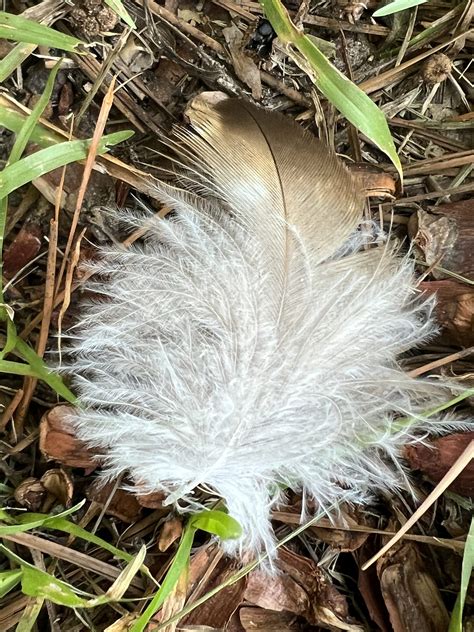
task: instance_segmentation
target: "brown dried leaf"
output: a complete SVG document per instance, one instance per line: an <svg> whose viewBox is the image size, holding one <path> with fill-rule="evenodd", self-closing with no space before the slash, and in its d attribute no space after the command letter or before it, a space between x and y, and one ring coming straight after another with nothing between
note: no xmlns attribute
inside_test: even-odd
<svg viewBox="0 0 474 632"><path fill-rule="evenodd" d="M234 575L239 567L237 562L228 558L223 559L221 552L215 545L200 548L191 558L189 573L189 589L190 599L194 599L226 581L230 577ZM247 577L223 589L192 612L180 622L182 627L197 625L220 629L225 628L230 619L241 603L245 589Z"/></svg>
<svg viewBox="0 0 474 632"><path fill-rule="evenodd" d="M436 293L437 300L436 307L436 319L442 330L441 334L443 343L469 347L474 345L474 288L459 282L451 280L442 280L440 281L424 282L419 285L421 289L431 294Z"/></svg>
<svg viewBox="0 0 474 632"><path fill-rule="evenodd" d="M254 99L260 100L262 96L262 89L260 73L255 63L250 56L246 54L243 48L243 33L234 25L221 30L224 36L229 50L236 75L242 81L250 88Z"/></svg>
<svg viewBox="0 0 474 632"><path fill-rule="evenodd" d="M414 242L420 250L425 261L429 266L434 265L469 278L474 278L474 199L438 206L434 212L430 213L420 210L410 218L409 232ZM435 279L443 279L450 276L435 268L432 272Z"/></svg>
<svg viewBox="0 0 474 632"><path fill-rule="evenodd" d="M256 570L249 574L246 588L243 596L245 600L252 604L268 610L279 611L287 611L308 618L311 606L308 593L293 579L285 573L273 576L269 576L264 571Z"/></svg>
<svg viewBox="0 0 474 632"><path fill-rule="evenodd" d="M127 523L133 523L137 521L140 515L141 507L135 495L125 490L118 488L114 492L115 482L104 484L98 481L94 481L87 490L86 497L91 501L95 502L104 508L106 514L117 518Z"/></svg>
<svg viewBox="0 0 474 632"><path fill-rule="evenodd" d="M458 433L435 439L431 442L431 446L418 444L405 447L405 455L412 469L420 470L435 482L439 482L474 438L474 432ZM449 489L466 496L474 496L474 461L470 462L451 485Z"/></svg>
<svg viewBox="0 0 474 632"><path fill-rule="evenodd" d="M68 418L72 414L73 408L66 405L60 405L51 409L44 414L40 423L40 433L39 446L42 453L47 460L55 460L69 467L80 467L90 471L96 468L100 461L100 455L96 455L75 437L74 431Z"/></svg>
<svg viewBox="0 0 474 632"><path fill-rule="evenodd" d="M182 521L177 517L174 516L169 519L165 521L159 538L158 545L158 549L162 552L166 551L171 545L181 537L182 531Z"/></svg>
<svg viewBox="0 0 474 632"><path fill-rule="evenodd" d="M5 251L3 267L4 275L9 280L18 273L29 263L34 259L41 249L42 232L40 226L30 223L23 225L13 240Z"/></svg>
<svg viewBox="0 0 474 632"><path fill-rule="evenodd" d="M30 511L36 512L39 511L46 496L46 491L41 481L40 481L34 477L29 477L22 481L15 490L14 495L15 501L22 506L27 508Z"/></svg>
<svg viewBox="0 0 474 632"><path fill-rule="evenodd" d="M152 509L163 509L163 502L166 498L166 494L162 492L158 491L144 494L137 494L136 497L138 502L142 507Z"/></svg>
<svg viewBox="0 0 474 632"><path fill-rule="evenodd" d="M279 612L257 608L244 607L239 610L240 621L245 632L295 632L302 629L298 623L295 615L291 613Z"/></svg>
<svg viewBox="0 0 474 632"><path fill-rule="evenodd" d="M421 558L414 544L408 542L394 548L377 563L377 570L383 596L394 632L446 632L449 625L449 617L437 587L430 574L426 571Z"/></svg>
<svg viewBox="0 0 474 632"><path fill-rule="evenodd" d="M65 507L70 507L72 502L73 492L74 491L72 479L64 470L55 468L46 471L41 478L41 482L48 493L52 495L59 503Z"/></svg>
<svg viewBox="0 0 474 632"><path fill-rule="evenodd" d="M360 548L366 541L370 534L369 530L367 533L329 528L325 528L318 526L312 526L310 529L318 538L340 552L351 552ZM353 508L348 507L340 511L340 516L334 519L334 527L340 525L345 527L358 526L364 526L371 527L375 526L375 521L364 512Z"/></svg>

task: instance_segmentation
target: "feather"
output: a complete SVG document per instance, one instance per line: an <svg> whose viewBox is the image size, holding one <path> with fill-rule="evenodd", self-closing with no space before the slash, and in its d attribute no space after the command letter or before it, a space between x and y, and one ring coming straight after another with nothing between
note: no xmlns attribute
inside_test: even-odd
<svg viewBox="0 0 474 632"><path fill-rule="evenodd" d="M351 236L361 218L360 188L343 164L328 149L287 119L234 99L192 113L192 129L178 132L179 161L202 187L201 195L164 184L158 185L158 196L175 211L167 220L151 218L144 243L126 251L114 246L103 248L100 261L88 265L97 275L89 287L97 298L83 305L83 318L70 333L73 340L69 367L81 403L72 420L81 439L107 452L106 475L113 478L127 471L140 491L163 491L177 507L193 511L206 505L203 491L224 499L229 511L243 526L243 538L225 545L234 555L264 550L274 555L274 536L270 521L270 510L283 500L283 487L299 491L325 509L344 500L364 502L379 491L409 485L401 460L403 446L430 431L448 427L425 418L422 413L445 399L447 390L430 381L412 379L400 369L397 359L400 353L427 340L436 331L431 318L432 300L421 300L414 288L413 264L388 243L361 253ZM401 415L415 418L409 429L394 429L393 420ZM127 221L141 225L131 214Z"/></svg>

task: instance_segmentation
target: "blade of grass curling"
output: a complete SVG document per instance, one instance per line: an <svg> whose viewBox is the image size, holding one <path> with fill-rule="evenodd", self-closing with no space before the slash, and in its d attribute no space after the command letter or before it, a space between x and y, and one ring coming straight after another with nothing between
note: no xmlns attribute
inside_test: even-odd
<svg viewBox="0 0 474 632"><path fill-rule="evenodd" d="M49 27L24 17L4 12L0 12L0 38L32 44L43 45L56 48L70 52L80 52L78 49L80 45L85 45L79 39L62 33Z"/></svg>
<svg viewBox="0 0 474 632"><path fill-rule="evenodd" d="M381 17L385 16L411 8L425 3L428 0L395 0L395 1L378 9L373 13L373 17Z"/></svg>
<svg viewBox="0 0 474 632"><path fill-rule="evenodd" d="M58 144L38 151L5 168L0 175L0 199L25 184L57 168L76 161L86 159L90 140L76 140ZM102 154L108 151L109 147L128 139L134 133L130 131L121 131L103 137L99 144L97 153Z"/></svg>
<svg viewBox="0 0 474 632"><path fill-rule="evenodd" d="M403 176L402 167L384 114L365 93L333 66L309 38L293 24L286 9L280 0L260 0L266 16L283 44L287 46L292 44L301 55L294 56L295 60L310 77L315 84L332 104L358 129L384 153L388 156L396 168L402 181ZM291 50L288 46L289 53L292 54Z"/></svg>
<svg viewBox="0 0 474 632"><path fill-rule="evenodd" d="M462 624L464 606L469 585L471 579L474 566L474 518L472 518L469 532L467 536L462 563L460 592L459 593L452 613L448 632L463 632L463 622Z"/></svg>

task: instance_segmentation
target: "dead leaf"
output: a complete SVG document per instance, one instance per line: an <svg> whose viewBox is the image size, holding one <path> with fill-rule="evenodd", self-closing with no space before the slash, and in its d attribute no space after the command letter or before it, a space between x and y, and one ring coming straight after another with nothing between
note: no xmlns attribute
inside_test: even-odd
<svg viewBox="0 0 474 632"><path fill-rule="evenodd" d="M64 470L57 468L46 471L41 478L41 482L48 493L62 505L67 508L71 506L72 502L73 491L74 491L72 479Z"/></svg>
<svg viewBox="0 0 474 632"><path fill-rule="evenodd" d="M255 570L249 574L246 588L243 596L245 600L252 604L268 610L279 611L285 611L308 618L311 607L309 596L307 592L293 579L287 573L282 573L274 576L270 576L263 571Z"/></svg>
<svg viewBox="0 0 474 632"><path fill-rule="evenodd" d="M439 482L474 438L474 432L458 433L432 440L430 445L417 444L405 447L405 455L412 469L421 471L436 483ZM455 492L467 496L474 496L474 461L470 462L448 488Z"/></svg>
<svg viewBox="0 0 474 632"><path fill-rule="evenodd" d="M362 526L371 527L375 526L375 521L367 514L363 511L353 508L348 507L340 510L340 515L334 519L334 528L325 528L318 526L313 526L309 528L319 539L328 544L334 549L341 552L351 552L356 550L362 546L366 541L370 534L369 529L366 533L362 532L343 530L338 530L336 526L340 525L346 527L356 526L358 527Z"/></svg>
<svg viewBox="0 0 474 632"><path fill-rule="evenodd" d="M42 231L39 225L28 223L23 225L11 243L6 249L4 255L3 269L5 278L10 279L22 270L37 256L40 251L42 242Z"/></svg>
<svg viewBox="0 0 474 632"><path fill-rule="evenodd" d="M30 477L23 480L17 487L14 492L14 497L16 502L30 511L36 512L39 511L45 498L47 493L41 481L34 477Z"/></svg>
<svg viewBox="0 0 474 632"><path fill-rule="evenodd" d="M223 558L221 550L215 545L208 545L198 550L191 558L189 573L189 600L192 601L215 587L220 585L237 572L239 565L237 561L227 558ZM197 625L220 629L225 628L230 619L241 603L245 589L247 577L223 589L189 614L180 623L182 627Z"/></svg>
<svg viewBox="0 0 474 632"><path fill-rule="evenodd" d="M240 621L245 632L295 632L301 630L301 625L297 622L297 618L294 614L286 612L276 612L259 608L242 607L239 612Z"/></svg>
<svg viewBox="0 0 474 632"><path fill-rule="evenodd" d="M182 521L178 517L174 516L164 522L162 530L159 538L158 545L158 549L162 552L166 551L171 545L181 537L182 531Z"/></svg>
<svg viewBox="0 0 474 632"><path fill-rule="evenodd" d="M158 491L156 492L145 493L137 494L136 497L138 502L142 507L152 509L163 509L163 503L166 498L166 493Z"/></svg>
<svg viewBox="0 0 474 632"><path fill-rule="evenodd" d="M97 503L105 509L105 513L114 517L127 523L133 523L137 521L140 515L141 507L135 495L123 489L118 488L114 492L115 482L104 484L98 481L94 481L87 490L86 496L89 500Z"/></svg>
<svg viewBox="0 0 474 632"><path fill-rule="evenodd" d="M74 409L66 405L59 405L46 412L41 419L40 424L40 432L39 447L44 457L48 460L55 460L67 466L84 468L89 471L94 470L98 465L100 461L100 455L95 454L81 441L76 438L74 431L68 419Z"/></svg>
<svg viewBox="0 0 474 632"><path fill-rule="evenodd" d="M256 100L260 100L262 96L262 90L260 73L255 63L251 57L244 52L243 45L243 33L234 25L221 30L224 36L229 50L236 75L242 81L251 89L252 97Z"/></svg>

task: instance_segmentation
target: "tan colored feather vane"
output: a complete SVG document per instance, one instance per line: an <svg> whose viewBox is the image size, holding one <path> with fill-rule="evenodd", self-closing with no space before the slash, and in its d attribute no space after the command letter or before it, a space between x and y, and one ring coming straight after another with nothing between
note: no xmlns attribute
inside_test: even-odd
<svg viewBox="0 0 474 632"><path fill-rule="evenodd" d="M430 381L410 379L396 362L400 353L425 340L435 331L430 316L433 301L422 301L414 288L412 264L382 237L358 230L363 198L358 182L330 150L292 121L239 100L226 99L210 105L200 98L189 111L191 129L179 129L173 145L180 173L177 182L191 182L188 190L160 183L157 194L174 212L166 219L148 218L145 242L126 251L114 246L103 249L100 261L89 265L97 274L91 290L102 298L83 306L83 320L70 332L75 339L70 366L81 404L73 420L81 439L107 453L105 476L116 477L125 473L139 491L163 491L180 511L200 510L222 497L230 513L243 525L241 540L224 544L231 553L274 552L274 536L270 521L270 510L284 501L284 488L296 490L325 510L345 500L364 503L380 490L409 485L400 455L403 446L424 436L427 431L446 431L448 424L422 416L446 397L445 389ZM405 430L392 424L399 416L415 418ZM143 219L127 214L128 222L140 225ZM371 241L371 249L358 252Z"/></svg>

